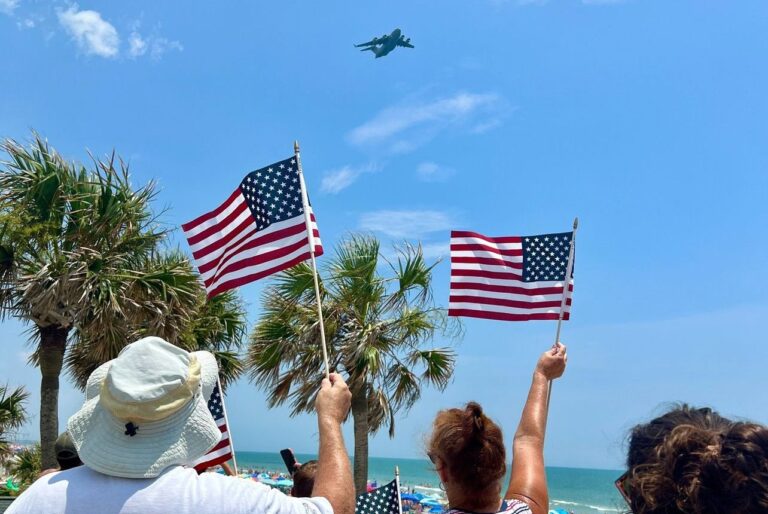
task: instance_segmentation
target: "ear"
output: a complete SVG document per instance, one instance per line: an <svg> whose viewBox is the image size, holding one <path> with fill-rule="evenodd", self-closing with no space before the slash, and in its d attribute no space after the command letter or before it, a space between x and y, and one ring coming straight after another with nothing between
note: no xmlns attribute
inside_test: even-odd
<svg viewBox="0 0 768 514"><path fill-rule="evenodd" d="M441 482L444 484L449 482L449 474L446 466L441 462L443 461L438 461L435 468L439 476Z"/></svg>

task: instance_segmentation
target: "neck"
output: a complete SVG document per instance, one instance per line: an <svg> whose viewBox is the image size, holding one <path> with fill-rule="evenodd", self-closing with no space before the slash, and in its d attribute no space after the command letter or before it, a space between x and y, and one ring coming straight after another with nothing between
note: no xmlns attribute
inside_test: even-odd
<svg viewBox="0 0 768 514"><path fill-rule="evenodd" d="M500 491L500 487L496 486L480 491L474 491L467 493L457 487L452 487L445 483L447 497L448 497L450 508L477 513L498 513L501 503L499 495Z"/></svg>

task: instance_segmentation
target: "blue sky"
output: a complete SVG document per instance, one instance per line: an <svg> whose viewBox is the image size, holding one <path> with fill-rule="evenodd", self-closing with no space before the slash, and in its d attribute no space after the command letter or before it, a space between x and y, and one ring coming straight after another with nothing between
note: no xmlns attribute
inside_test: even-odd
<svg viewBox="0 0 768 514"><path fill-rule="evenodd" d="M643 0L458 1L312 2L56 2L0 0L0 40L4 71L0 76L0 136L26 139L33 127L66 156L83 160L115 150L130 162L136 184L156 179L162 190L156 207L169 207L163 221L175 227L220 204L247 171L289 156L294 138L301 141L304 169L324 243L329 246L351 231L372 231L384 241L422 241L430 258L445 257L451 228L475 230L490 235L515 235L568 230L574 215L580 217L573 318L562 331L571 353L566 376L554 386L546 459L552 465L620 468L626 430L675 400L710 405L728 414L768 422L766 359L768 216L768 4L760 0L738 2ZM508 441L514 432L537 355L551 344L556 326L548 322L509 323L467 319L454 380L443 394L429 390L409 415L400 414L394 441L381 434L371 440L372 456L419 456L435 410L475 399L504 427ZM312 451L316 444L314 421L309 415L289 420L286 409L266 410L262 393L244 379L231 390L228 401L235 444L240 449ZM23 326L7 320L0 327L5 358L0 363L0 381L30 386L33 410L37 410L39 373L25 365ZM351 46L400 27L415 46L376 60ZM81 396L63 379L60 412L62 423L78 406ZM445 260L435 270L435 296L446 305L449 266ZM242 287L252 321L258 316L261 283ZM37 437L36 414L22 434Z"/></svg>

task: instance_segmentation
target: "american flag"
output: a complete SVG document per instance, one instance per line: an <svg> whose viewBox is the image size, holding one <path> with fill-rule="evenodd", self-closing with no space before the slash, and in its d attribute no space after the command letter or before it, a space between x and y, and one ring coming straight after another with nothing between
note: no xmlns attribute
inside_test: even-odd
<svg viewBox="0 0 768 514"><path fill-rule="evenodd" d="M316 256L322 255L323 251L314 215L309 208L313 237L309 238L306 226L302 194L302 181L295 158L293 157L249 173L226 201L217 208L182 226L209 297L289 268L310 258L310 249L313 244Z"/></svg>
<svg viewBox="0 0 768 514"><path fill-rule="evenodd" d="M194 468L199 472L204 472L207 468L221 464L233 458L233 451L230 440L226 417L224 411L223 401L217 383L208 401L208 407L222 434L219 443L215 446L205 455L193 463Z"/></svg>
<svg viewBox="0 0 768 514"><path fill-rule="evenodd" d="M361 494L357 496L357 501L355 510L355 514L402 514L399 491L398 479L396 479L391 482L370 492Z"/></svg>
<svg viewBox="0 0 768 514"><path fill-rule="evenodd" d="M449 315L510 321L555 320L559 318L570 247L573 232L514 237L488 237L477 233L464 231L451 231L451 277L449 307ZM569 282L567 303L562 319L569 319L573 286L572 273Z"/></svg>

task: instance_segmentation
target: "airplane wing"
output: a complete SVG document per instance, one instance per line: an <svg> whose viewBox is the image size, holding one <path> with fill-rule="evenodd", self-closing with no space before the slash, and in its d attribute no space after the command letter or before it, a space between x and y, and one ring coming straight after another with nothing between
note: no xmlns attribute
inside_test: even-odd
<svg viewBox="0 0 768 514"><path fill-rule="evenodd" d="M408 39L404 39L400 38L396 43L397 47L398 46L409 48L416 48L411 44L410 43L410 38Z"/></svg>
<svg viewBox="0 0 768 514"><path fill-rule="evenodd" d="M385 43L388 40L389 36L383 36L382 38L378 38L374 37L371 41L364 43L354 45L355 47L359 47L374 46Z"/></svg>

